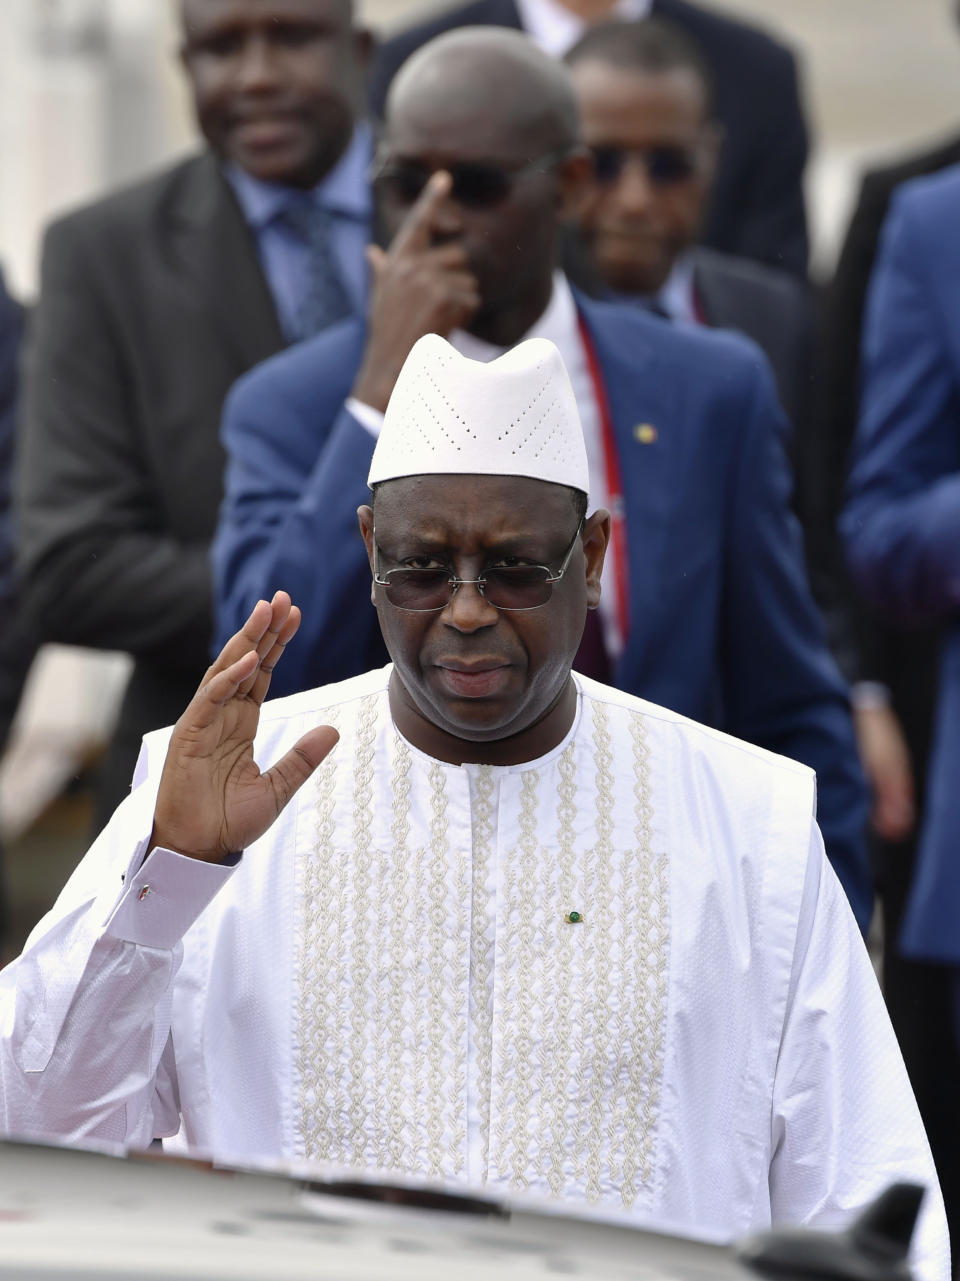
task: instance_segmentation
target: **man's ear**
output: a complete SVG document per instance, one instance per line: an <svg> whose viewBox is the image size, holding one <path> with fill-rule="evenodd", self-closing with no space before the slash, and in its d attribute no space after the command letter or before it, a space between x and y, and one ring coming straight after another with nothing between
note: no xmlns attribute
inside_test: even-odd
<svg viewBox="0 0 960 1281"><path fill-rule="evenodd" d="M701 180L708 193L713 184L717 168L726 137L726 131L723 125L716 121L711 121L705 127L702 141Z"/></svg>
<svg viewBox="0 0 960 1281"><path fill-rule="evenodd" d="M374 518L372 508L367 505L362 505L357 510L358 522L361 536L364 542L372 575L373 575L373 550L374 546L373 539ZM375 584L371 578L371 603L376 605L375 593L376 589Z"/></svg>
<svg viewBox="0 0 960 1281"><path fill-rule="evenodd" d="M601 576L604 560L610 537L611 527L611 517L605 509L598 509L586 521L582 537L585 562L585 569L588 609L595 609L599 605L601 593Z"/></svg>

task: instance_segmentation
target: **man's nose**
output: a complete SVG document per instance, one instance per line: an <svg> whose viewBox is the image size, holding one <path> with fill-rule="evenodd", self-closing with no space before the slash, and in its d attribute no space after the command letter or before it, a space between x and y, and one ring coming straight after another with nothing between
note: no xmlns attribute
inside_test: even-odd
<svg viewBox="0 0 960 1281"><path fill-rule="evenodd" d="M631 155L626 158L617 181L615 192L617 200L622 209L632 213L645 212L652 203L654 195L654 186L651 181L645 159L641 156Z"/></svg>
<svg viewBox="0 0 960 1281"><path fill-rule="evenodd" d="M446 624L464 633L470 633L495 624L499 617L499 611L485 597L476 582L465 582L457 586L450 600L443 610L441 617Z"/></svg>
<svg viewBox="0 0 960 1281"><path fill-rule="evenodd" d="M259 34L246 40L240 53L237 68L237 82L239 87L248 92L254 92L275 88L280 81L281 71L276 51L269 40Z"/></svg>

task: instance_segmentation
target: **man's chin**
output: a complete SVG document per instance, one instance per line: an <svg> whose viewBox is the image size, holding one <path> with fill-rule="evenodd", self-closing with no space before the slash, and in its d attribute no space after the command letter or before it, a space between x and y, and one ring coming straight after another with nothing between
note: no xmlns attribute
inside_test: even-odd
<svg viewBox="0 0 960 1281"><path fill-rule="evenodd" d="M608 287L618 293L633 296L646 296L656 294L669 278L672 262L669 256L651 253L635 254L626 249L622 251L604 252L598 247L595 253L596 266L601 277Z"/></svg>
<svg viewBox="0 0 960 1281"><path fill-rule="evenodd" d="M234 137L225 149L226 159L257 181L309 190L324 176L332 164L328 157L317 155L304 138L290 137L270 145L257 146L252 139L247 141Z"/></svg>

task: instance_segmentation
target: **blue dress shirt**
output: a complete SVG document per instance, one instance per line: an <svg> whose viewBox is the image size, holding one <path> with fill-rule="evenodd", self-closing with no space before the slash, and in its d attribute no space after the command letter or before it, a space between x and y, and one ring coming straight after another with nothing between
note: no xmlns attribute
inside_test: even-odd
<svg viewBox="0 0 960 1281"><path fill-rule="evenodd" d="M234 165L224 170L239 202L245 218L255 236L260 259L273 297L284 333L291 342L298 335L298 321L309 276L309 249L282 217L296 191L283 184L260 181ZM363 251L371 239L373 206L368 174L372 156L372 136L368 123L357 124L351 142L333 169L310 193L310 197L333 217L334 248L344 284L359 314L365 310L368 288L368 270Z"/></svg>

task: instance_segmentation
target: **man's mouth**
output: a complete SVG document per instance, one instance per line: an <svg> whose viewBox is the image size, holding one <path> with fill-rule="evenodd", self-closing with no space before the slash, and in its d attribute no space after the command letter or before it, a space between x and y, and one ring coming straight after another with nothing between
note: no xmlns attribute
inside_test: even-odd
<svg viewBox="0 0 960 1281"><path fill-rule="evenodd" d="M483 698L501 692L509 680L511 665L502 660L493 658L470 661L443 658L432 665L438 673L441 685L450 693L458 697Z"/></svg>
<svg viewBox="0 0 960 1281"><path fill-rule="evenodd" d="M238 120L234 123L233 132L246 146L257 149L274 147L288 142L293 134L299 132L300 124L299 118L292 114L279 114Z"/></svg>

